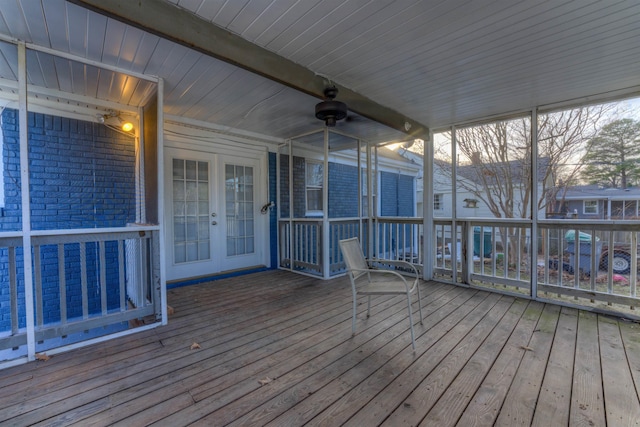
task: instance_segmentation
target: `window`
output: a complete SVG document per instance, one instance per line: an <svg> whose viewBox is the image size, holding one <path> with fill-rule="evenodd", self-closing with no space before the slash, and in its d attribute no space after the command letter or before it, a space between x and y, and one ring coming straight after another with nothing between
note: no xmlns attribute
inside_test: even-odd
<svg viewBox="0 0 640 427"><path fill-rule="evenodd" d="M323 164L318 162L307 161L306 164L305 183L306 187L306 214L312 216L321 216L323 213L323 196L324 168Z"/></svg>
<svg viewBox="0 0 640 427"><path fill-rule="evenodd" d="M596 200L585 200L583 203L583 213L586 214L598 214L598 201Z"/></svg>
<svg viewBox="0 0 640 427"><path fill-rule="evenodd" d="M443 194L434 194L433 207L433 208L435 211L439 211L443 209Z"/></svg>

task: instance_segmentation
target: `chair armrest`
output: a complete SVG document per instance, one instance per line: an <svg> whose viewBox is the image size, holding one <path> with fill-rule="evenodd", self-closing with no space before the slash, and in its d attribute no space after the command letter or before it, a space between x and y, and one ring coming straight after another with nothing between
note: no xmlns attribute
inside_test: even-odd
<svg viewBox="0 0 640 427"><path fill-rule="evenodd" d="M380 264L393 266L411 270L409 273L415 275L415 277L418 277L418 272L415 266L407 261L397 260L375 259L368 259L367 262L369 265L376 264Z"/></svg>
<svg viewBox="0 0 640 427"><path fill-rule="evenodd" d="M378 275L392 275L400 279L405 285L407 292L413 292L418 282L418 277L416 276L414 281L412 285L410 286L405 276L393 270L379 269L351 269L351 272L365 272L369 274Z"/></svg>

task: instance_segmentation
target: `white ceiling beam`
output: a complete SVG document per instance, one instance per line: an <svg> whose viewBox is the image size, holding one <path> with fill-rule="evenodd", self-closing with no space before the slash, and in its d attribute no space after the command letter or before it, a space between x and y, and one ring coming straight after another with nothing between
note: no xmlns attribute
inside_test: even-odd
<svg viewBox="0 0 640 427"><path fill-rule="evenodd" d="M150 0L67 0L70 2L110 17L194 49L202 53L232 64L313 96L322 99L324 90L329 84L327 77L318 75L306 68L242 38L166 1ZM351 111L415 138L424 138L428 133L428 128L420 123L347 88L332 82L339 90L338 100L346 103Z"/></svg>

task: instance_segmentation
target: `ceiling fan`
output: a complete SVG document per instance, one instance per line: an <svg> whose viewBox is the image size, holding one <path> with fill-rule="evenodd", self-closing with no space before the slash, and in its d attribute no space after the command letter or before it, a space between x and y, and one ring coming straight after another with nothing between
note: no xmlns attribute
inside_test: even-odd
<svg viewBox="0 0 640 427"><path fill-rule="evenodd" d="M315 115L317 119L324 121L326 126L330 127L334 127L338 121L346 118L348 110L347 105L344 103L333 99L337 96L338 90L335 86L331 86L324 89L325 100L315 105Z"/></svg>

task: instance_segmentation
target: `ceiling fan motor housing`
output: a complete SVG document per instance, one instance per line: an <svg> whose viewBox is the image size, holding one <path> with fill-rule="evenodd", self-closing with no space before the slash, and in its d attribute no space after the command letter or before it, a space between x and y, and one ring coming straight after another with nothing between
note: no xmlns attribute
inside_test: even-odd
<svg viewBox="0 0 640 427"><path fill-rule="evenodd" d="M337 121L346 118L348 110L347 105L344 103L333 99L337 94L337 88L333 87L324 90L325 97L328 99L315 105L315 114L316 118L325 121L326 126L332 127L335 126Z"/></svg>

